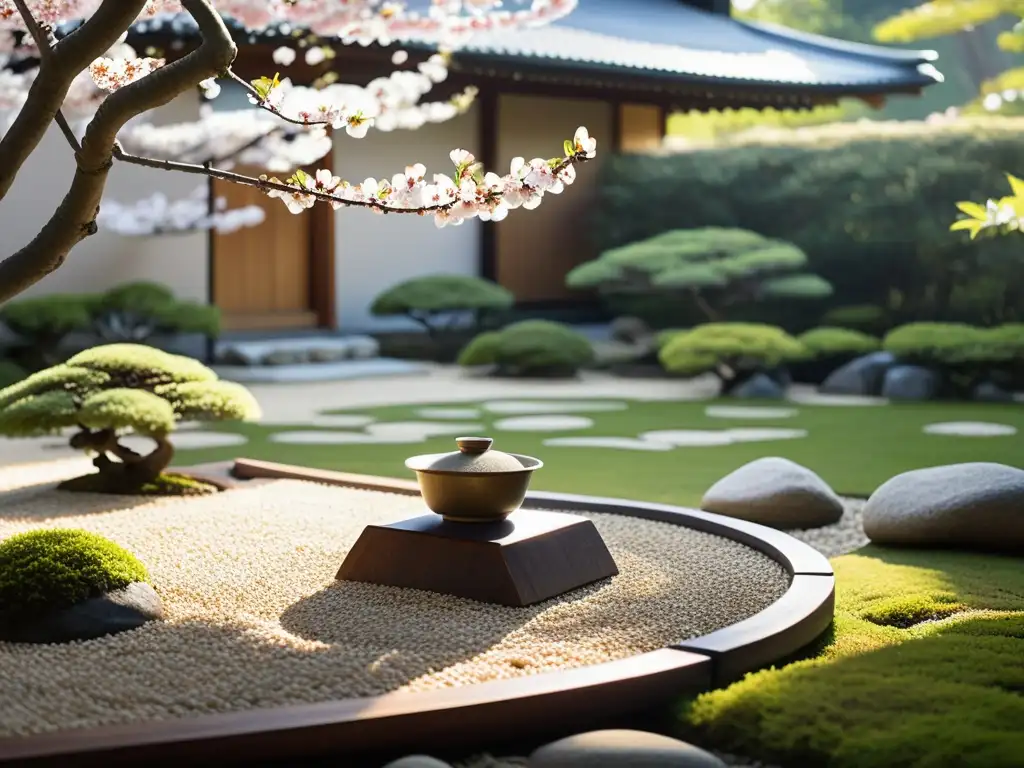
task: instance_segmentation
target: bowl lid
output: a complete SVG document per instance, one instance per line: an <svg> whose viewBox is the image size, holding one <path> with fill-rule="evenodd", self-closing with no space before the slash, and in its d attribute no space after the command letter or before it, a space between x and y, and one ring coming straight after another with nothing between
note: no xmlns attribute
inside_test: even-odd
<svg viewBox="0 0 1024 768"><path fill-rule="evenodd" d="M417 471L428 471L450 473L488 473L519 472L527 468L520 459L513 455L492 449L493 439L486 437L456 437L458 450L450 453L419 455L408 459L405 463L408 468Z"/></svg>

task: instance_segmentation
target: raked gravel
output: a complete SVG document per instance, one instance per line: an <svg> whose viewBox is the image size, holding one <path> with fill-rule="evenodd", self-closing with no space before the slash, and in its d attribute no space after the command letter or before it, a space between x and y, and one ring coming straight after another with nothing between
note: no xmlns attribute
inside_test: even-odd
<svg viewBox="0 0 1024 768"><path fill-rule="evenodd" d="M784 593L790 579L775 561L737 542L672 525L603 514L590 514L617 561L621 575L536 606L510 609L426 592L334 581L334 574L365 523L399 520L424 511L416 498L284 480L188 500L65 494L44 485L86 470L88 461L74 460L0 469L0 490L23 488L0 493L0 538L36 527L81 527L108 537L130 549L147 565L169 619L122 635L60 646L0 645L0 736L288 705L401 691L416 692L579 667L642 653L737 622L767 607Z"/></svg>

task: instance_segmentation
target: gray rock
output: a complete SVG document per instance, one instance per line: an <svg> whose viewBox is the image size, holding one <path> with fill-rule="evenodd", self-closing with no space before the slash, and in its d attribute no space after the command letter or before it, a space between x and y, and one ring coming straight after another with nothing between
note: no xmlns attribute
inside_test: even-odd
<svg viewBox="0 0 1024 768"><path fill-rule="evenodd" d="M646 322L639 318L631 316L623 316L614 319L610 326L610 335L612 340L630 344L635 344L650 337L652 332Z"/></svg>
<svg viewBox="0 0 1024 768"><path fill-rule="evenodd" d="M821 393L830 394L877 396L880 392L886 371L897 363L895 357L889 352L879 351L855 359L837 369L825 379L820 388Z"/></svg>
<svg viewBox="0 0 1024 768"><path fill-rule="evenodd" d="M681 741L657 734L628 730L603 730L572 736L541 747L529 757L528 768L725 768L725 763L712 754Z"/></svg>
<svg viewBox="0 0 1024 768"><path fill-rule="evenodd" d="M307 350L303 349L279 349L268 353L263 356L260 361L264 365L277 366L294 365L303 364L309 362L309 354Z"/></svg>
<svg viewBox="0 0 1024 768"><path fill-rule="evenodd" d="M313 363L333 363L342 361L349 357L350 351L347 346L332 346L330 347L322 347L310 349L308 355L309 361Z"/></svg>
<svg viewBox="0 0 1024 768"><path fill-rule="evenodd" d="M971 398L976 401L983 402L1012 402L1014 399L1012 393L1004 389L995 383L986 381L976 385L972 391Z"/></svg>
<svg viewBox="0 0 1024 768"><path fill-rule="evenodd" d="M783 399L785 395L785 390L779 383L765 373L757 373L730 391L729 396L744 399Z"/></svg>
<svg viewBox="0 0 1024 768"><path fill-rule="evenodd" d="M781 529L803 529L820 527L838 522L844 513L842 501L825 481L811 470L784 458L766 457L746 464L715 483L705 494L700 507L706 511L746 520Z"/></svg>
<svg viewBox="0 0 1024 768"><path fill-rule="evenodd" d="M240 366L251 366L259 363L258 358L254 358L235 347L226 347L219 352L216 356L216 362L223 365Z"/></svg>
<svg viewBox="0 0 1024 768"><path fill-rule="evenodd" d="M367 359L379 357L380 349L379 342L371 336L359 335L355 336L346 337L350 357L354 359Z"/></svg>
<svg viewBox="0 0 1024 768"><path fill-rule="evenodd" d="M893 400L917 402L931 400L935 398L939 392L942 381L941 377L937 372L918 366L901 365L889 369L885 374L881 393L882 397Z"/></svg>
<svg viewBox="0 0 1024 768"><path fill-rule="evenodd" d="M400 758L387 764L382 768L451 768L450 764L432 757L423 755L412 755Z"/></svg>
<svg viewBox="0 0 1024 768"><path fill-rule="evenodd" d="M162 602L151 585L139 582L131 584L121 590L106 593L66 608L29 617L16 617L0 612L0 640L25 643L60 643L96 638L138 628L148 622L163 619Z"/></svg>
<svg viewBox="0 0 1024 768"><path fill-rule="evenodd" d="M876 544L903 546L919 546L1024 553L1024 471L1001 464L977 462L935 467L907 472L892 478L876 490L863 509L863 526L866 535Z"/></svg>

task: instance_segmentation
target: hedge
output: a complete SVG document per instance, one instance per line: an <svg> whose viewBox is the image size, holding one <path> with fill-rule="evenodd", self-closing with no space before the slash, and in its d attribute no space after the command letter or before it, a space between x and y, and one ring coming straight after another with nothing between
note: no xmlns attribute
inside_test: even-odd
<svg viewBox="0 0 1024 768"><path fill-rule="evenodd" d="M787 363L805 358L807 353L801 343L781 329L770 325L739 323L707 323L686 331L661 334L660 341L659 359L667 371L686 377L691 377L711 372L719 376L727 386L759 371L769 371Z"/></svg>
<svg viewBox="0 0 1024 768"><path fill-rule="evenodd" d="M956 320L990 325L1024 318L1024 252L1013 238L971 242L966 234L949 232L958 201L984 199L1005 186L1004 172L1020 168L1024 118L973 118L945 124L905 123L852 123L756 135L722 142L709 149L672 154L611 156L603 164L590 232L601 252L677 229L704 227L741 228L792 243L809 255L809 269L835 286L834 306L873 305L887 310L889 326L916 320ZM821 317L798 317L799 330L815 325Z"/></svg>
<svg viewBox="0 0 1024 768"><path fill-rule="evenodd" d="M587 338L566 325L544 320L527 320L510 325L499 331L484 332L473 339L459 355L458 365L469 367L492 366L497 374L516 376L571 376L594 361L593 347Z"/></svg>

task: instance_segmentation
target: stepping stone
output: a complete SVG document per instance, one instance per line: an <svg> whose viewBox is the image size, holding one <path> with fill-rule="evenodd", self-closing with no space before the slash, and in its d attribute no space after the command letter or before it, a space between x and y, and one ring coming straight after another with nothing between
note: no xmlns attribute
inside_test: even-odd
<svg viewBox="0 0 1024 768"><path fill-rule="evenodd" d="M842 501L822 478L809 469L786 459L777 457L766 457L746 464L717 482L705 493L700 509L785 530L815 528L839 522L844 510Z"/></svg>
<svg viewBox="0 0 1024 768"><path fill-rule="evenodd" d="M756 407L738 406L710 406L705 409L705 415L712 418L737 419L772 419L787 418L797 415L798 410L793 408Z"/></svg>
<svg viewBox="0 0 1024 768"><path fill-rule="evenodd" d="M879 351L857 358L842 366L829 375L823 383L820 391L826 394L876 396L880 393L885 373L896 364L896 358L889 352Z"/></svg>
<svg viewBox="0 0 1024 768"><path fill-rule="evenodd" d="M322 430L310 430L308 431L287 431L271 434L267 439L272 442L290 444L329 445L360 444L407 444L424 442L426 438L422 435L416 436L391 436L387 437L370 435L362 432L353 432Z"/></svg>
<svg viewBox="0 0 1024 768"><path fill-rule="evenodd" d="M737 428L726 431L732 443L770 441L802 438L808 435L807 430L797 429L748 428Z"/></svg>
<svg viewBox="0 0 1024 768"><path fill-rule="evenodd" d="M807 392L791 395L790 400L796 403L806 405L837 406L841 407L876 406L885 405L889 402L883 398L871 396L829 394L822 393Z"/></svg>
<svg viewBox="0 0 1024 768"><path fill-rule="evenodd" d="M581 734L562 739L537 749L529 758L527 768L725 768L725 763L714 755L681 741L658 734L628 730L605 730Z"/></svg>
<svg viewBox="0 0 1024 768"><path fill-rule="evenodd" d="M978 549L996 552L1024 553L1024 471L1001 464L977 462L935 467L907 472L892 478L875 491L864 507L862 517L865 534L876 544L899 546L923 546L968 550Z"/></svg>
<svg viewBox="0 0 1024 768"><path fill-rule="evenodd" d="M456 422L402 421L404 422L382 422L374 423L366 427L366 431L369 435L386 439L409 438L413 441L418 442L430 437L453 435L475 434L484 431L484 426L478 423Z"/></svg>
<svg viewBox="0 0 1024 768"><path fill-rule="evenodd" d="M642 440L667 443L676 447L715 446L732 444L732 440L726 430L658 430L642 433L638 436Z"/></svg>
<svg viewBox="0 0 1024 768"><path fill-rule="evenodd" d="M1009 436L1017 434L1017 429L1013 426L984 422L945 422L927 425L922 429L926 434L959 436L966 437L986 437Z"/></svg>
<svg viewBox="0 0 1024 768"><path fill-rule="evenodd" d="M450 764L432 757L423 755L410 755L388 763L382 768L452 768Z"/></svg>
<svg viewBox="0 0 1024 768"><path fill-rule="evenodd" d="M328 415L314 414L304 418L280 419L261 419L259 423L262 426L292 426L304 424L313 425L319 427L326 427L346 429L361 428L377 420L373 417L353 414Z"/></svg>
<svg viewBox="0 0 1024 768"><path fill-rule="evenodd" d="M543 444L547 447L605 448L623 450L656 451L668 451L676 447L671 443L625 437L616 437L582 436L580 437L567 437L546 439Z"/></svg>
<svg viewBox="0 0 1024 768"><path fill-rule="evenodd" d="M889 369L885 374L881 392L882 396L890 400L916 402L933 400L939 392L942 382L941 376L934 371L920 366L901 365Z"/></svg>
<svg viewBox="0 0 1024 768"><path fill-rule="evenodd" d="M419 417L426 419L475 419L480 417L480 410L476 408L442 407L424 408L420 409L416 412Z"/></svg>
<svg viewBox="0 0 1024 768"><path fill-rule="evenodd" d="M530 400L507 400L505 401L492 401L483 404L483 408L492 413L505 415L586 412L597 412L620 411L628 408L628 403L616 401L585 401L563 400L548 401Z"/></svg>
<svg viewBox="0 0 1024 768"><path fill-rule="evenodd" d="M494 423L494 429L501 431L530 432L561 431L566 430L585 429L593 426L593 420L585 417L558 415L540 415L536 416L526 416L503 419Z"/></svg>

